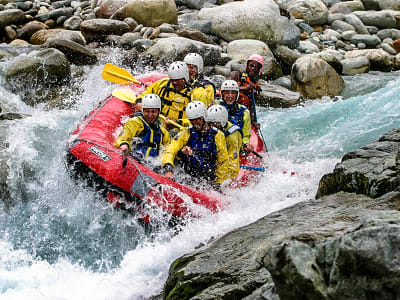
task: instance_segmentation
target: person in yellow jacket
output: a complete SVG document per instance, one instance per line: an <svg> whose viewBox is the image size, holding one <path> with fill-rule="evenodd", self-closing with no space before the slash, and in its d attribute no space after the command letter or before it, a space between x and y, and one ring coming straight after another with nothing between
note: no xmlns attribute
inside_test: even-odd
<svg viewBox="0 0 400 300"><path fill-rule="evenodd" d="M237 126L228 121L228 113L225 107L221 105L213 105L207 109L207 120L210 124L210 125L215 127L222 131L225 135L226 141L229 160L229 178L234 178L238 175L240 168L240 160L239 156L242 143L242 134L241 129Z"/></svg>
<svg viewBox="0 0 400 300"><path fill-rule="evenodd" d="M162 126L158 120L161 108L161 100L158 95L152 94L146 94L142 100L142 113L138 113L132 118L126 122L121 133L114 143L115 147L120 148L122 152L126 155L132 150L135 151L134 154L135 158L151 157L159 156L161 146L167 146L170 142L170 136L167 130ZM132 140L137 139L134 149L132 149Z"/></svg>
<svg viewBox="0 0 400 300"><path fill-rule="evenodd" d="M205 104L208 108L213 102L215 97L216 91L214 84L210 81L204 78L203 72L204 68L204 64L203 59L201 55L197 53L189 53L185 56L183 61L187 64L189 72L190 81L191 87L203 87L206 91L208 96Z"/></svg>
<svg viewBox="0 0 400 300"><path fill-rule="evenodd" d="M186 107L190 101L199 100L197 101L207 102L207 93L202 87L192 88L189 83L189 72L186 64L182 62L173 62L168 69L168 77L157 81L151 84L142 94L137 97L136 102L138 108L140 108L140 103L143 97L148 94L157 94L161 99L162 107L161 112L166 118L176 122L186 117L185 111ZM173 127L166 122L165 124L167 129L169 130Z"/></svg>
<svg viewBox="0 0 400 300"><path fill-rule="evenodd" d="M251 152L254 151L254 146L250 145L251 125L251 119L250 112L245 106L236 102L239 96L239 87L236 81L232 80L227 80L222 83L221 88L221 93L222 101L219 103L226 108L228 112L228 120L233 124L237 126L242 130L243 136L242 142L243 142L242 148L247 152Z"/></svg>
<svg viewBox="0 0 400 300"><path fill-rule="evenodd" d="M209 126L206 120L206 114L207 110L203 102L193 101L188 106L186 110L186 114L192 125L188 128L182 129L174 138L165 150L162 156L162 163L164 171L164 175L169 178L173 178L174 163L176 158L180 158L180 162L186 173L192 175L194 182L198 177L203 179L218 189L219 185L227 179L229 174L228 167L228 156L224 134L216 128Z"/></svg>

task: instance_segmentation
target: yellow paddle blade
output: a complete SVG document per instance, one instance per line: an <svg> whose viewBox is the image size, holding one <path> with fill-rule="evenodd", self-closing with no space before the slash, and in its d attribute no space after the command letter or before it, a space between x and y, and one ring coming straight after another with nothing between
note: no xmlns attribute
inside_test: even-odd
<svg viewBox="0 0 400 300"><path fill-rule="evenodd" d="M116 97L126 102L133 103L135 104L136 102L136 95L131 91L127 89L117 89L112 92L112 96Z"/></svg>
<svg viewBox="0 0 400 300"><path fill-rule="evenodd" d="M141 83L136 79L126 70L109 63L107 63L104 67L102 73L102 78L108 81L119 84L129 84L133 82L134 83Z"/></svg>
<svg viewBox="0 0 400 300"><path fill-rule="evenodd" d="M166 117L165 116L160 114L159 117L159 118L163 120L163 121L173 125L178 128L181 129L183 128L183 126L171 120L167 120L166 122Z"/></svg>

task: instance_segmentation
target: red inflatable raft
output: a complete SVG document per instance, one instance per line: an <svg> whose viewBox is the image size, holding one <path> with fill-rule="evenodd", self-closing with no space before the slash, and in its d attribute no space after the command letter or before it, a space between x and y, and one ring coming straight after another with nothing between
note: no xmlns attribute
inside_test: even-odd
<svg viewBox="0 0 400 300"><path fill-rule="evenodd" d="M145 214L141 216L145 221L149 221L149 216L146 215L146 205L158 208L172 216L180 218L191 216L199 217L205 209L216 212L223 208L227 203L219 193L202 192L178 183L159 175L130 157L124 162L124 158L119 149L114 147L113 143L122 128L124 122L136 111L133 104L122 101L118 98L110 96L105 99L88 115L82 121L69 137L66 159L68 168L73 176L85 179L89 184L104 191L110 201L138 210ZM255 169L262 167L260 158L252 154L247 157L240 157L241 165L250 168L240 170L239 176L232 183L232 188L239 188L254 183L259 175L260 171ZM264 152L263 143L254 128L250 140L256 152ZM140 78L141 83L149 84L165 76L155 74ZM143 85L133 84L128 86L137 96L145 89Z"/></svg>

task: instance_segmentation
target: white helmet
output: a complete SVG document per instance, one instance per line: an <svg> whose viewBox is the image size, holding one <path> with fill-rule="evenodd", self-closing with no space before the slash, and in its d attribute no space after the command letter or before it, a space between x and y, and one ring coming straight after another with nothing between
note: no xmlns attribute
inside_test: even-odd
<svg viewBox="0 0 400 300"><path fill-rule="evenodd" d="M171 79L180 79L184 78L186 82L189 82L189 72L186 63L182 63L184 62L176 61L178 62L174 62L169 66L168 71L168 77Z"/></svg>
<svg viewBox="0 0 400 300"><path fill-rule="evenodd" d="M236 91L237 93L236 101L238 99L239 95L239 87L236 81L232 80L225 80L222 84L220 89L221 91L222 97L223 95L223 91L228 91L228 90L232 91Z"/></svg>
<svg viewBox="0 0 400 300"><path fill-rule="evenodd" d="M196 66L197 68L198 74L200 74L203 72L203 68L204 64L203 59L200 54L194 53L188 53L184 58L184 62L187 64L191 64Z"/></svg>
<svg viewBox="0 0 400 300"><path fill-rule="evenodd" d="M161 100L159 96L155 94L146 94L142 99L142 111L146 108L156 108L160 110L161 110Z"/></svg>
<svg viewBox="0 0 400 300"><path fill-rule="evenodd" d="M207 110L207 109L204 103L200 101L192 101L194 102L190 102L186 108L186 117L190 120L196 119L202 117L205 119L206 118Z"/></svg>
<svg viewBox="0 0 400 300"><path fill-rule="evenodd" d="M213 105L207 109L207 121L210 122L217 123L219 122L223 128L225 126L228 120L228 112L224 106L220 105Z"/></svg>

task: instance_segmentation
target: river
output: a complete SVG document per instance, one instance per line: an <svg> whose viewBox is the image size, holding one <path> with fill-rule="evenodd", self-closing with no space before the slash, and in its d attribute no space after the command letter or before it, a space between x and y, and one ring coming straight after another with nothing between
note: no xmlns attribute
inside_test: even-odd
<svg viewBox="0 0 400 300"><path fill-rule="evenodd" d="M169 266L175 259L199 245L239 227L250 223L269 213L315 197L321 176L331 171L345 153L374 141L390 129L400 126L400 80L395 77L387 82L386 86L371 93L346 99L325 99L307 102L300 106L287 109L271 109L258 107L258 115L269 151L265 172L261 174L260 181L255 186L227 193L232 204L225 210L217 214L209 214L198 220L192 220L177 233L165 226L149 232L128 214L112 207L95 192L72 180L66 171L64 160L66 141L69 135L83 117L95 107L98 102L109 94L114 86L100 78L102 64L87 68L80 84L82 91L77 99L64 99L72 103L69 109L45 109L44 104L33 108L25 105L20 98L1 87L0 97L5 97L22 112L31 115L26 118L7 122L10 127L7 137L10 173L8 179L8 184L11 191L12 207L8 209L4 201L0 203L0 299L20 299L45 300L61 299L110 300L147 299L161 292L168 273ZM354 81L359 80L361 85L367 86L370 82L354 77ZM377 80L383 75L375 75Z"/></svg>

